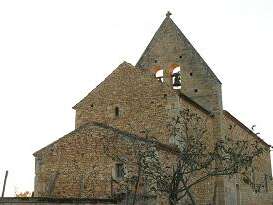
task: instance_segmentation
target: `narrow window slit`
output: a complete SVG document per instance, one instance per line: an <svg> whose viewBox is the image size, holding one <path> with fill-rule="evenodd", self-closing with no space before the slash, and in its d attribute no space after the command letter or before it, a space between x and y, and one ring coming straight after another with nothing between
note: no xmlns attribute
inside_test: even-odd
<svg viewBox="0 0 273 205"><path fill-rule="evenodd" d="M119 107L115 107L115 116L118 117L120 116Z"/></svg>

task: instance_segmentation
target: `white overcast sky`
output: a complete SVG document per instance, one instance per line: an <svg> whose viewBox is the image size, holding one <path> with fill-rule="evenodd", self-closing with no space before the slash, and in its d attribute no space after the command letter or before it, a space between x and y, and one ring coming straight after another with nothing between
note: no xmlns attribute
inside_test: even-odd
<svg viewBox="0 0 273 205"><path fill-rule="evenodd" d="M32 153L74 129L75 112L71 108L120 64L124 61L135 64L164 18L167 9L173 13L172 18L223 83L223 100L224 108L232 113L249 127L255 123L263 139L267 142L273 144L273 126L272 121L273 111L272 107L273 103L272 93L273 85L273 0L169 0L104 1L38 0L0 0L0 140L0 190L1 192L5 169L9 171L6 193L7 196L13 196L15 191L33 190L34 172L34 160Z"/></svg>

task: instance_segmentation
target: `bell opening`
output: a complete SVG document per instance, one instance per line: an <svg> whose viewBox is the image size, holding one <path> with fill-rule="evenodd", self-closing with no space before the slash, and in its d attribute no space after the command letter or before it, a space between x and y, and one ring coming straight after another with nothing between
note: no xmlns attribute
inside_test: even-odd
<svg viewBox="0 0 273 205"><path fill-rule="evenodd" d="M173 89L181 89L181 73L180 66L177 66L179 67L174 68L172 72L172 77Z"/></svg>
<svg viewBox="0 0 273 205"><path fill-rule="evenodd" d="M155 76L159 81L160 82L162 83L164 81L163 74L163 69L161 69L157 71L155 75Z"/></svg>

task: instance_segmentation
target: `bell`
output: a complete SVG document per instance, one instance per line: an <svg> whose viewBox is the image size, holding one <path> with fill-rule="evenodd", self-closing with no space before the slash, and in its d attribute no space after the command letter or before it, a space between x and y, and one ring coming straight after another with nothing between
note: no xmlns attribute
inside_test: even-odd
<svg viewBox="0 0 273 205"><path fill-rule="evenodd" d="M174 77L174 81L173 86L178 87L176 86L181 86L181 77L179 71L178 73L174 73L172 76Z"/></svg>

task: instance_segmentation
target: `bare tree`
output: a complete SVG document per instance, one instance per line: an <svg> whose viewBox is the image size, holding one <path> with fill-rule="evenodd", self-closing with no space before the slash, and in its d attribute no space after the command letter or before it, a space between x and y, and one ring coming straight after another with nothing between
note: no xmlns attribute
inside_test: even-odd
<svg viewBox="0 0 273 205"><path fill-rule="evenodd" d="M242 140L240 136L236 135L234 127L229 127L229 133L223 137L213 138L208 128L208 121L188 109L182 109L177 116L172 119L169 125L170 136L167 136L172 139L174 146L172 147L175 151L175 159L171 166L164 165L160 160L159 154L157 150L158 141L149 137L146 137L145 143L133 142L132 151L135 157L134 164L137 169L127 175L127 176L120 184L129 186L128 192L133 193L133 198L129 204L135 205L137 199L136 195L140 192L150 195L156 195L158 194L167 195L168 199L170 205L175 205L182 201L192 205L196 205L196 201L193 191L193 187L207 180L212 179L218 176L228 176L232 177L236 174L240 174L245 182L251 185L254 185L249 176L249 170L252 166L255 159L262 155L268 149L257 140ZM118 161L120 157L108 151L112 158ZM215 187L213 199L213 203L216 204L216 191L217 187ZM140 182L143 182L144 187L140 187ZM144 193L142 189L145 189Z"/></svg>
<svg viewBox="0 0 273 205"><path fill-rule="evenodd" d="M232 132L234 128L230 127L230 133L223 138L213 139L207 129L207 120L201 118L198 114L194 113L187 109L183 109L179 113L172 121L169 127L170 129L171 136L178 149L177 158L172 168L168 167L164 167L157 157L156 150L151 148L145 151L148 153L141 155L149 155L147 162L147 158L143 158L141 167L146 178L153 178L154 182L156 182L156 188L158 192L167 194L170 205L176 205L179 201L187 199L190 204L195 205L196 203L193 193L192 188L196 185L214 177L221 176L232 176L236 174L241 174L243 178L250 184L252 183L250 178L247 174L255 159L261 155L268 149L257 140L250 141L246 140L240 140L240 136L234 137Z"/></svg>

